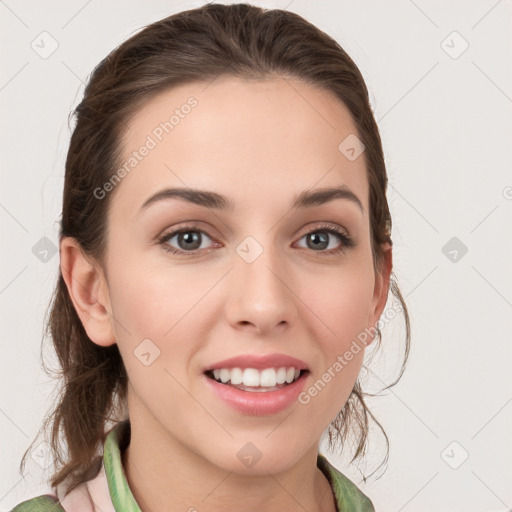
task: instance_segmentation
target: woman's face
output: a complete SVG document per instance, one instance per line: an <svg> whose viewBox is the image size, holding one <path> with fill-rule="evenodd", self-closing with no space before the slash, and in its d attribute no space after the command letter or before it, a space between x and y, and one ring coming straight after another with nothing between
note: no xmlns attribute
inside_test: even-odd
<svg viewBox="0 0 512 512"><path fill-rule="evenodd" d="M356 128L347 108L328 93L295 80L245 81L229 78L206 84L187 84L165 92L147 103L127 124L118 182L107 184L97 195L113 194L109 214L105 280L112 331L128 373L130 415L164 432L188 449L218 466L230 471L261 473L286 469L317 444L323 432L346 403L358 375L364 353L361 334L378 321L387 297L389 265L382 277L374 275L369 226L368 184L364 156L355 138ZM304 196L329 188L342 190L336 195L329 194L307 201ZM297 382L277 384L298 374L290 367L301 371ZM163 194L166 189L180 189L179 195ZM253 468L246 456L259 459ZM230 378L238 385L218 382Z"/></svg>

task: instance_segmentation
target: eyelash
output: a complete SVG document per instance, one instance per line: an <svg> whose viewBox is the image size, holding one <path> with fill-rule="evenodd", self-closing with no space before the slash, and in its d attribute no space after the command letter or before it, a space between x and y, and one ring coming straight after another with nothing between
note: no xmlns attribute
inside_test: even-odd
<svg viewBox="0 0 512 512"><path fill-rule="evenodd" d="M304 234L300 239L317 232L326 232L332 234L337 235L342 243L339 248L328 251L324 250L312 252L324 253L330 255L338 254L346 251L355 245L353 239L342 229L328 224L324 224ZM192 232L196 232L206 234L210 239L214 240L208 233L192 224L193 225L186 225L169 233L165 233L160 237L158 238L158 242L166 252L179 255L190 256L196 255L199 249L192 251L184 251L176 249L168 245L167 242L175 236L181 233Z"/></svg>

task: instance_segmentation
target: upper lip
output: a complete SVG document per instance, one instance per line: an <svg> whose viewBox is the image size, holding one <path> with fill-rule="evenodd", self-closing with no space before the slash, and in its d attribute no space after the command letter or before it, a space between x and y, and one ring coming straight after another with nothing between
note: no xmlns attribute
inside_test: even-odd
<svg viewBox="0 0 512 512"><path fill-rule="evenodd" d="M293 367L300 370L307 370L308 366L305 362L294 357L283 354L253 355L246 354L237 356L214 363L208 366L204 371L208 371L216 369L225 369L238 367L243 368L252 368L261 370L268 368Z"/></svg>

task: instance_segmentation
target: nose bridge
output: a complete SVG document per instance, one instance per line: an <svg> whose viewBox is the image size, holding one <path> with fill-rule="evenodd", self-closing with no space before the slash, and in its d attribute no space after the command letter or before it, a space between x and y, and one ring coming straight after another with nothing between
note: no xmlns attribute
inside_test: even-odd
<svg viewBox="0 0 512 512"><path fill-rule="evenodd" d="M247 236L235 249L234 287L231 291L231 321L238 322L250 322L260 329L269 329L284 321L290 322L294 314L293 294L290 289L290 285L286 282L289 276L284 259L279 248L274 245L271 232L258 236L259 240L254 236Z"/></svg>

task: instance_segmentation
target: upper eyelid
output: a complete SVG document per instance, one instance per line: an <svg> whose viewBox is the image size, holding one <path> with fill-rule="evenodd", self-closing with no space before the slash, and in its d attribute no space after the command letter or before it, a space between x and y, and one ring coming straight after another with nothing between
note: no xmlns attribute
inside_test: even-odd
<svg viewBox="0 0 512 512"><path fill-rule="evenodd" d="M347 238L351 238L349 231L343 226L327 221L317 221L323 225L312 226L304 229L304 231L299 231L300 235L300 239L312 232L319 231L326 229L332 228L334 232L330 234L341 236L346 236ZM193 231L197 231L205 234L214 241L216 237L211 235L206 228L202 228L192 220L190 223L180 227L173 228L168 231L164 231L164 233L157 238L161 241L165 240L168 241L181 232ZM337 233L336 227L342 231L342 233Z"/></svg>

